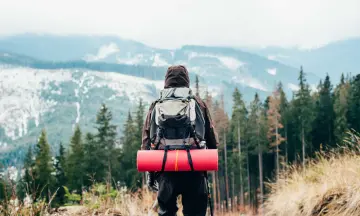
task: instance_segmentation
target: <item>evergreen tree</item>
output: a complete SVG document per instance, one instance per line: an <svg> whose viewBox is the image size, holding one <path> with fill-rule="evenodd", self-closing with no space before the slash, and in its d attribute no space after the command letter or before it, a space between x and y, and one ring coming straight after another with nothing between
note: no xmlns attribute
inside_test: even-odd
<svg viewBox="0 0 360 216"><path fill-rule="evenodd" d="M323 83L322 82L319 86L318 100L316 101L315 120L313 125L312 138L312 143L315 151L320 150L320 145L326 145L330 146L333 145L334 137L333 126L334 128L334 114L333 105L332 90L332 86L330 81L330 77L327 75Z"/></svg>
<svg viewBox="0 0 360 216"><path fill-rule="evenodd" d="M5 210L7 210L8 205L7 205L11 196L11 186L7 180L1 176L0 181L0 204L4 206Z"/></svg>
<svg viewBox="0 0 360 216"><path fill-rule="evenodd" d="M306 147L310 147L310 140L311 126L313 118L312 107L312 102L309 85L307 84L304 72L302 66L300 70L299 81L299 90L296 92L294 104L296 109L294 116L297 117L296 122L299 126L299 130L297 134L300 135L302 154L302 160L303 166L305 165Z"/></svg>
<svg viewBox="0 0 360 216"><path fill-rule="evenodd" d="M267 151L267 139L266 137L267 127L265 119L265 109L262 105L259 98L258 94L256 92L254 99L250 104L250 110L248 126L248 137L249 135L248 145L252 148L254 153L258 156L259 180L260 193L261 203L264 196L263 183L263 153Z"/></svg>
<svg viewBox="0 0 360 216"><path fill-rule="evenodd" d="M270 96L266 97L266 98L264 102L264 105L263 106L265 110L266 115L268 110L269 110L270 106L269 102L270 104Z"/></svg>
<svg viewBox="0 0 360 216"><path fill-rule="evenodd" d="M95 135L97 144L97 147L102 149L97 150L97 152L100 164L99 168L100 168L97 172L98 176L102 176L102 177L106 176L106 181L108 184L108 190L109 188L109 184L113 183L112 182L112 173L118 171L113 168L118 167L118 161L116 155L117 151L115 151L116 145L116 139L117 133L116 131L117 127L111 123L112 117L112 113L105 104L103 104L97 114L96 121L98 133Z"/></svg>
<svg viewBox="0 0 360 216"><path fill-rule="evenodd" d="M17 186L17 195L21 201L25 198L26 194L30 195L33 198L35 198L35 181L33 172L34 166L34 164L33 151L31 146L30 145L24 159L24 164L23 166L24 174Z"/></svg>
<svg viewBox="0 0 360 216"><path fill-rule="evenodd" d="M142 130L144 125L145 115L145 107L141 98L140 100L137 108L135 120L136 124L136 140L137 142L133 143L138 146L134 146L134 152L131 152L135 159L136 157L139 143L143 142L142 141ZM144 186L146 182L145 183L146 178L145 177L145 173L143 173L142 178L142 186Z"/></svg>
<svg viewBox="0 0 360 216"><path fill-rule="evenodd" d="M56 159L55 167L56 173L56 181L55 188L57 189L56 198L56 203L60 205L64 205L65 203L65 191L64 186L68 185L67 184L67 180L65 174L66 164L65 153L65 149L62 143L60 143L58 156L57 154Z"/></svg>
<svg viewBox="0 0 360 216"><path fill-rule="evenodd" d="M51 155L49 143L48 143L45 129L43 129L40 136L37 144L35 150L36 157L35 158L35 167L34 167L36 190L37 194L36 198L43 198L47 200L49 200L50 197L54 191L51 191L53 184L54 180L52 175L53 169L53 167Z"/></svg>
<svg viewBox="0 0 360 216"><path fill-rule="evenodd" d="M240 204L244 206L244 187L243 189L244 181L244 174L245 168L244 170L245 158L242 154L242 146L244 141L240 140L245 137L245 127L247 119L246 118L247 112L246 107L241 94L236 87L233 96L233 103L232 114L229 131L228 130L229 135L228 142L231 146L238 153L231 154L232 162L230 168L233 172L236 177L235 181L239 187L238 189L239 193Z"/></svg>
<svg viewBox="0 0 360 216"><path fill-rule="evenodd" d="M94 135L90 133L86 133L84 147L84 168L85 174L84 185L88 187L95 183L96 182L102 182L104 177L104 170L100 170L105 167L104 162L104 158L100 157L104 155L98 154L103 150L98 148L98 144L95 139Z"/></svg>
<svg viewBox="0 0 360 216"><path fill-rule="evenodd" d="M142 138L142 130L144 125L145 111L145 107L141 98L140 100L137 108L135 120L136 126L136 139L140 142Z"/></svg>
<svg viewBox="0 0 360 216"><path fill-rule="evenodd" d="M141 187L140 183L141 175L137 172L136 167L136 153L138 149L139 145L139 141L137 138L137 129L131 114L129 111L128 116L128 117L124 126L124 135L122 138L123 148L123 152L121 158L121 166L124 173L123 174L124 180L127 186L131 188L136 188Z"/></svg>
<svg viewBox="0 0 360 216"><path fill-rule="evenodd" d="M356 131L360 131L360 74L359 74L355 76L355 77L351 82L350 92L349 99L349 104L347 116L349 125L349 128L354 130Z"/></svg>
<svg viewBox="0 0 360 216"><path fill-rule="evenodd" d="M341 81L339 85L335 88L334 93L334 113L335 117L334 124L334 134L336 143L338 144L342 142L345 135L345 133L348 128L348 122L347 118L348 106L349 101L348 101L350 85L348 81L345 81L344 76L342 73L341 77Z"/></svg>
<svg viewBox="0 0 360 216"><path fill-rule="evenodd" d="M70 148L70 154L67 160L67 174L69 182L68 186L70 190L73 190L77 192L75 193L81 194L82 192L82 188L84 185L84 147L82 141L82 134L79 126L77 125L75 129L74 133L71 139Z"/></svg>
<svg viewBox="0 0 360 216"><path fill-rule="evenodd" d="M229 126L229 119L223 108L223 103L219 103L219 101L215 101L212 107L213 114L212 112L213 121L216 126L216 131L218 134L219 141L222 145L219 146L219 169L217 173L214 174L216 174L217 190L218 200L217 198L217 203L221 204L219 200L224 200L229 201L228 198L228 187L226 187L227 183L226 182L226 178L229 177L225 174L227 169L227 161L225 158L225 150L228 150L225 148L226 136L226 132ZM228 201L227 204L229 204Z"/></svg>

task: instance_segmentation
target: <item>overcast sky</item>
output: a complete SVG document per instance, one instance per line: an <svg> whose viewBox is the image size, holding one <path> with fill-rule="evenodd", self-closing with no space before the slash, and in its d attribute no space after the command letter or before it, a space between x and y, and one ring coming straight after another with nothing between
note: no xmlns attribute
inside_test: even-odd
<svg viewBox="0 0 360 216"><path fill-rule="evenodd" d="M114 34L122 37L140 41L147 44L161 48L174 48L186 44L239 46L266 46L270 45L287 46L313 47L337 40L360 36L360 0L221 0L126 0L103 0L99 1L87 0L0 0L0 35L8 35L27 32L64 34Z"/></svg>

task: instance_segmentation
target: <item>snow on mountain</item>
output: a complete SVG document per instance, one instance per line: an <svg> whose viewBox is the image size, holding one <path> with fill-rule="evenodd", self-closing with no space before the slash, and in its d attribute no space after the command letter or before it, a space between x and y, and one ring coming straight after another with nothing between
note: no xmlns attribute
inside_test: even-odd
<svg viewBox="0 0 360 216"><path fill-rule="evenodd" d="M270 68L272 69L267 69L267 72L272 75L276 75L277 71L277 69L275 68Z"/></svg>
<svg viewBox="0 0 360 216"><path fill-rule="evenodd" d="M96 110L100 105L100 103L110 100L114 106L127 113L126 107L130 108L132 104L137 103L141 98L147 103L152 102L157 96L158 90L163 87L163 82L121 74L116 72L104 72L74 69L68 70L63 69L57 70L48 70L20 67L6 67L2 66L0 70L0 134L2 128L4 131L4 137L0 135L0 148L4 150L7 146L8 141L16 141L28 134L30 130L44 126L46 120L53 121L54 127L66 127L66 125L56 125L62 124L61 119L65 117L66 122L72 122L72 129L76 124L83 123L95 116ZM55 118L61 112L68 114L57 119ZM93 108L94 112L89 117L89 113ZM30 125L31 120L34 123Z"/></svg>
<svg viewBox="0 0 360 216"><path fill-rule="evenodd" d="M137 54L132 56L131 53L127 53L127 56L126 57L122 57L116 56L116 62L120 64L136 65L141 63L140 62L144 59L144 58L143 54Z"/></svg>
<svg viewBox="0 0 360 216"><path fill-rule="evenodd" d="M161 58L160 54L156 53L158 54L155 54L154 58L154 62L153 62L152 66L166 66L170 65L167 61Z"/></svg>
<svg viewBox="0 0 360 216"><path fill-rule="evenodd" d="M38 126L40 117L42 113L49 111L57 102L52 99L45 99L41 97L41 89L48 89L50 84L58 85L62 82L71 80L71 73L64 71L59 71L55 73L51 71L44 71L27 68L0 68L0 88L0 92L2 96L0 99L0 125L5 131L5 135L9 137L13 140L27 134L28 130L28 122L31 118L35 120L35 125Z"/></svg>
<svg viewBox="0 0 360 216"><path fill-rule="evenodd" d="M235 70L239 68L245 64L245 63L242 62L237 59L233 58L234 57L222 56L217 56L217 57L223 64L224 65L230 69L233 70Z"/></svg>
<svg viewBox="0 0 360 216"><path fill-rule="evenodd" d="M141 98L149 102L155 99L155 95L151 94L154 93L148 87L152 85L158 89L162 88L164 83L161 81L154 81L142 78L131 76L121 74L114 72L109 72L105 73L101 72L89 72L89 74L98 78L97 82L93 86L99 87L106 86L115 91L115 96L121 97L124 96L128 96L131 102L136 102Z"/></svg>
<svg viewBox="0 0 360 216"><path fill-rule="evenodd" d="M117 53L120 51L118 47L115 43L114 44L113 42L106 45L101 46L98 51L96 55L88 54L84 57L84 60L91 61L96 61L104 59L109 56L113 54Z"/></svg>
<svg viewBox="0 0 360 216"><path fill-rule="evenodd" d="M191 60L192 58L199 57L210 57L217 58L223 65L224 66L231 70L236 70L245 64L245 63L233 57L221 55L218 55L210 53L188 52L188 60Z"/></svg>
<svg viewBox="0 0 360 216"><path fill-rule="evenodd" d="M232 77L232 80L238 83L240 83L247 86L252 87L252 88L264 91L268 91L268 90L260 81L255 78L254 78L251 76L247 76L243 74L242 76L236 76Z"/></svg>

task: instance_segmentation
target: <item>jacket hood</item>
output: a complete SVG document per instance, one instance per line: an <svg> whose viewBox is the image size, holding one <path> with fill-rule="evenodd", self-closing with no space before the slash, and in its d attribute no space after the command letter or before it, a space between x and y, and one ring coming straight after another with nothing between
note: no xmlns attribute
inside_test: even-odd
<svg viewBox="0 0 360 216"><path fill-rule="evenodd" d="M177 66L170 66L167 71L165 77L164 89L165 88L184 87L188 87L189 89L190 83L188 72L185 66L179 65L175 65Z"/></svg>

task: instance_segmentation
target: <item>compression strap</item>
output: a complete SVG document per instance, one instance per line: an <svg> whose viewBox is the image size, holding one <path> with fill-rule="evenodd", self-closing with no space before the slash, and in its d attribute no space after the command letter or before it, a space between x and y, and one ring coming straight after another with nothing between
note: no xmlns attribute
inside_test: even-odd
<svg viewBox="0 0 360 216"><path fill-rule="evenodd" d="M164 153L163 161L162 166L162 168L161 172L164 172L165 168L165 166L167 158L168 146L165 146Z"/></svg>

